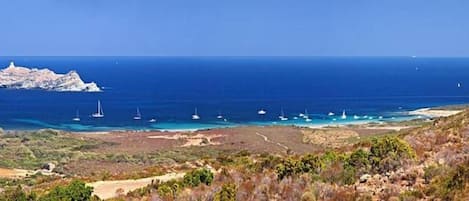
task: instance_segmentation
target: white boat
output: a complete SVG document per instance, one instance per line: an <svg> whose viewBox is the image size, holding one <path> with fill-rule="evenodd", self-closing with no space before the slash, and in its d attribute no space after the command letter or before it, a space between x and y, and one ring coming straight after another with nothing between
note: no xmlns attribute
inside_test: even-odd
<svg viewBox="0 0 469 201"><path fill-rule="evenodd" d="M306 108L305 111L305 112L303 116L304 119L308 119L309 117L307 110Z"/></svg>
<svg viewBox="0 0 469 201"><path fill-rule="evenodd" d="M295 119L295 120L299 118L295 116L295 117L292 118Z"/></svg>
<svg viewBox="0 0 469 201"><path fill-rule="evenodd" d="M383 116L379 116L378 119L383 119Z"/></svg>
<svg viewBox="0 0 469 201"><path fill-rule="evenodd" d="M138 107L137 106L136 114L137 115L132 118L135 120L141 120L141 114Z"/></svg>
<svg viewBox="0 0 469 201"><path fill-rule="evenodd" d="M334 116L336 114L332 112L330 112L329 111L328 116Z"/></svg>
<svg viewBox="0 0 469 201"><path fill-rule="evenodd" d="M102 108L100 100L98 100L97 105L97 112L92 114L92 117L95 118L103 118L104 116L103 108Z"/></svg>
<svg viewBox="0 0 469 201"><path fill-rule="evenodd" d="M347 117L344 109L341 116L341 119L346 119Z"/></svg>
<svg viewBox="0 0 469 201"><path fill-rule="evenodd" d="M192 114L192 119L195 120L199 120L200 118L200 117L197 112L197 108L195 108L195 111L193 115Z"/></svg>
<svg viewBox="0 0 469 201"><path fill-rule="evenodd" d="M157 121L155 120L157 119L153 118L148 121L148 122L153 123Z"/></svg>
<svg viewBox="0 0 469 201"><path fill-rule="evenodd" d="M258 111L258 115L265 115L266 113L267 112L263 109L262 109Z"/></svg>
<svg viewBox="0 0 469 201"><path fill-rule="evenodd" d="M360 117L356 115L354 115L354 119L359 119Z"/></svg>
<svg viewBox="0 0 469 201"><path fill-rule="evenodd" d="M219 119L224 119L223 115L222 115L220 111L216 118Z"/></svg>
<svg viewBox="0 0 469 201"><path fill-rule="evenodd" d="M313 120L309 118L306 118L305 121L307 122L311 122Z"/></svg>
<svg viewBox="0 0 469 201"><path fill-rule="evenodd" d="M78 121L77 122L81 120L79 116L79 109L78 111L77 109L75 118L71 119L74 121Z"/></svg>
<svg viewBox="0 0 469 201"><path fill-rule="evenodd" d="M304 117L304 113L299 113L299 117L303 118Z"/></svg>
<svg viewBox="0 0 469 201"><path fill-rule="evenodd" d="M460 88L461 87L461 83L457 83L457 87Z"/></svg>
<svg viewBox="0 0 469 201"><path fill-rule="evenodd" d="M283 109L281 109L281 113L279 117L279 118L281 121L285 121L289 119L284 115L284 113Z"/></svg>

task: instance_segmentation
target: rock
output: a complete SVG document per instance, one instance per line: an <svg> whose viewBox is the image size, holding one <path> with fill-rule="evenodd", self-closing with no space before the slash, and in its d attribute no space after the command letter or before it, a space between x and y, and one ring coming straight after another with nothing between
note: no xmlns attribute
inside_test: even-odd
<svg viewBox="0 0 469 201"><path fill-rule="evenodd" d="M0 88L27 89L39 89L53 91L57 91L94 92L98 92L102 90L94 82L86 83L82 81L79 75L76 71L71 71L66 74L58 74L48 69L38 69L34 68L30 69L25 67L21 67L15 66L13 62L11 62L9 67L4 69L0 70Z"/></svg>
<svg viewBox="0 0 469 201"><path fill-rule="evenodd" d="M51 172L55 169L56 165L52 163L46 163L48 164L44 164L42 167L42 169L46 171Z"/></svg>
<svg viewBox="0 0 469 201"><path fill-rule="evenodd" d="M365 174L361 176L360 177L359 179L360 183L364 183L368 181L367 180L371 178L371 175L367 174Z"/></svg>

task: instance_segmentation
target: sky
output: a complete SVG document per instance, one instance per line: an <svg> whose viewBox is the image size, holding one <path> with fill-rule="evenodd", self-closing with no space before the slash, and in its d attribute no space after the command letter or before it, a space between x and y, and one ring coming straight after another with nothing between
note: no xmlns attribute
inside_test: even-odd
<svg viewBox="0 0 469 201"><path fill-rule="evenodd" d="M0 55L7 56L410 56L469 57L469 1L465 0L0 0Z"/></svg>

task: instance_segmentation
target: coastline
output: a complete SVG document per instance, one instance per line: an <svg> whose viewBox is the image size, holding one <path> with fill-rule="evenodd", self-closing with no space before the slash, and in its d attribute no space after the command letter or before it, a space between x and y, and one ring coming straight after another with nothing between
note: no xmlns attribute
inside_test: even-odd
<svg viewBox="0 0 469 201"><path fill-rule="evenodd" d="M311 123L306 123L301 120L291 120L285 122L279 121L264 121L240 123L214 124L204 123L193 123L170 124L164 122L153 124L147 127L105 127L97 128L97 130L75 130L68 128L61 128L57 126L40 128L36 129L32 128L24 129L19 128L9 129L4 129L4 132L33 131L44 129L60 130L78 134L106 134L120 132L165 132L169 133L188 132L194 132L208 130L258 126L262 127L281 126L289 126L303 128L319 129L330 128L341 128L353 126L357 126L375 128L387 128L393 130L400 130L408 127L403 126L389 125L398 122L402 122L423 119L429 120L434 118L451 116L461 112L466 108L469 107L469 105L445 105L447 106L426 107L403 112L406 115L399 117L388 117L381 119L376 117L372 119L355 119L349 116L347 120L332 121L321 119L315 120Z"/></svg>

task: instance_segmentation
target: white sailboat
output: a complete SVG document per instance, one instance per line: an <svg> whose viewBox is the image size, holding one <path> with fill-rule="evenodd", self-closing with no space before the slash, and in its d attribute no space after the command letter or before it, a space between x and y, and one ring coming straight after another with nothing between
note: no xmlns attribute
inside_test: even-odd
<svg viewBox="0 0 469 201"><path fill-rule="evenodd" d="M80 121L81 120L79 116L79 109L78 111L77 109L75 118L71 119L74 121Z"/></svg>
<svg viewBox="0 0 469 201"><path fill-rule="evenodd" d="M281 113L279 117L279 118L281 121L285 121L289 119L284 115L284 113L283 109L281 109Z"/></svg>
<svg viewBox="0 0 469 201"><path fill-rule="evenodd" d="M193 115L192 114L192 119L195 120L199 120L200 118L200 117L197 112L197 108L195 108L195 111Z"/></svg>
<svg viewBox="0 0 469 201"><path fill-rule="evenodd" d="M341 119L346 119L347 117L344 109L341 116Z"/></svg>
<svg viewBox="0 0 469 201"><path fill-rule="evenodd" d="M222 116L221 112L219 112L216 118L219 119L224 119L223 114Z"/></svg>
<svg viewBox="0 0 469 201"><path fill-rule="evenodd" d="M306 108L305 111L305 112L303 116L304 119L308 119L309 117L307 110Z"/></svg>
<svg viewBox="0 0 469 201"><path fill-rule="evenodd" d="M258 111L258 115L265 115L266 113L267 112L263 109L261 109Z"/></svg>
<svg viewBox="0 0 469 201"><path fill-rule="evenodd" d="M132 118L135 120L141 120L141 114L138 107L137 106L136 114L137 115Z"/></svg>
<svg viewBox="0 0 469 201"><path fill-rule="evenodd" d="M97 112L92 114L92 117L95 118L102 118L104 117L104 113L102 108L100 100L98 100L97 105Z"/></svg>

